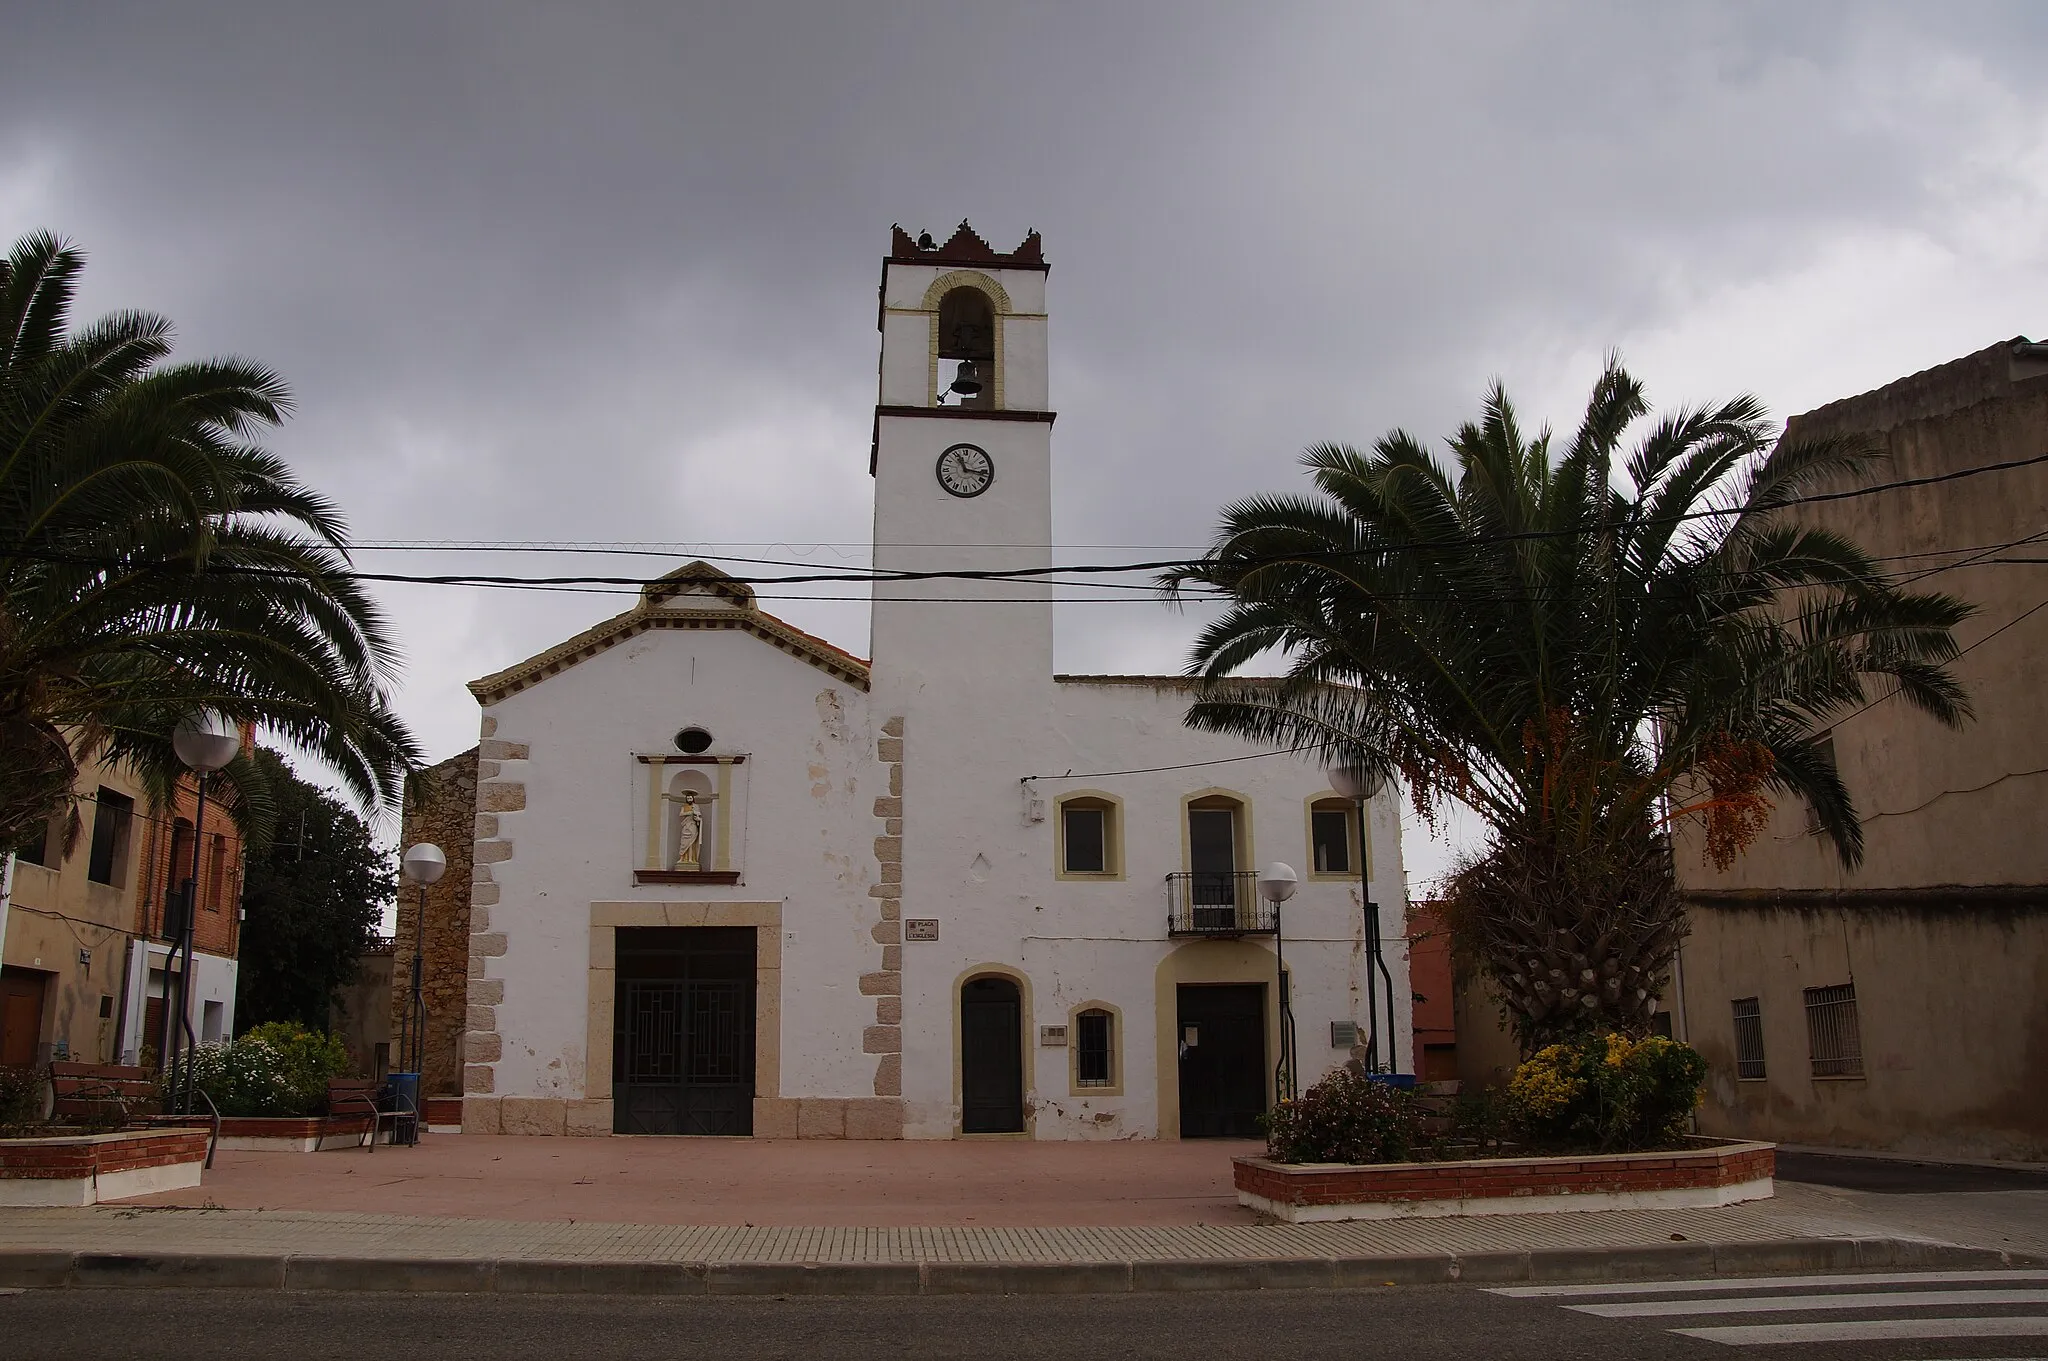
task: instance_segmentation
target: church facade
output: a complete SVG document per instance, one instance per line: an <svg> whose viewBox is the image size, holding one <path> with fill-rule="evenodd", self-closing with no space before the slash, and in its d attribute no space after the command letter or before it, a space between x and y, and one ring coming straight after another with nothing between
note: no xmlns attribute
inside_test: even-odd
<svg viewBox="0 0 2048 1361"><path fill-rule="evenodd" d="M1248 1134L1289 1078L1303 1088L1373 1042L1412 1072L1405 905L1396 804L1385 793L1361 806L1339 797L1316 766L1182 726L1189 688L1175 677L1055 676L1048 589L1030 577L881 580L873 588L872 662L856 658L765 613L745 584L699 562L647 587L632 610L470 686L481 706L462 1081L464 1130L491 1133L662 1133L844 1138L1137 1138ZM881 380L872 441L877 572L1004 572L1051 567L1051 409L1047 379L1046 269L1035 232L1013 253L996 253L965 227L943 246L896 231L883 271ZM1299 890L1278 910L1259 894L1258 869L1277 860L1299 872ZM1386 971L1369 976L1365 903L1378 904Z"/></svg>

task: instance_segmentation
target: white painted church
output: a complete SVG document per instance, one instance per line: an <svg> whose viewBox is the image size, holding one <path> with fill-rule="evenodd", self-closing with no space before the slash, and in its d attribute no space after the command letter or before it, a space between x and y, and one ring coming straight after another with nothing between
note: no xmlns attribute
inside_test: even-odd
<svg viewBox="0 0 2048 1361"><path fill-rule="evenodd" d="M873 587L872 661L862 661L761 611L750 589L700 562L645 590L634 609L471 685L482 712L462 1125L467 1132L749 1134L756 1137L1104 1139L1252 1135L1283 1078L1283 1034L1291 1031L1300 1088L1364 1050L1376 1012L1390 1068L1412 1073L1405 893L1394 796L1349 803L1315 766L1182 726L1189 688L1172 677L1054 675L1052 610L1034 581L884 581ZM882 274L880 387L872 445L875 568L917 572L1050 567L1053 544L1046 279L1038 235L1002 255L964 226L943 246L896 231ZM1259 869L1278 860L1298 870L1299 891L1276 913L1256 887ZM1386 972L1369 976L1363 887L1379 906Z"/></svg>

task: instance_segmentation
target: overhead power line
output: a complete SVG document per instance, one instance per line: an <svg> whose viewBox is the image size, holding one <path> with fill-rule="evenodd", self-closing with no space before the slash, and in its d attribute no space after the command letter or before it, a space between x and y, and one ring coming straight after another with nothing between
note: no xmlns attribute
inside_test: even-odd
<svg viewBox="0 0 2048 1361"><path fill-rule="evenodd" d="M732 575L731 580L750 585L884 584L935 581L1025 582L1066 576L1123 574L1202 566L1209 558L1154 559L1135 563L1087 563L1039 567L911 570L821 571L780 575ZM247 564L214 562L208 570L245 575L307 578L319 576L381 583L530 588L644 587L657 584L662 578L587 575L569 576L452 573L442 574L368 572L353 568L328 574ZM1613 525L1595 524L1555 530L1518 531L1458 538L1389 543L1358 550L1324 550L1248 560L1235 565L1380 557L1391 553L1473 548L1611 532ZM1838 491L1788 498L1756 512L1773 514L1799 505L1827 503L1942 483L2048 463L2048 452L2031 457ZM0 550L0 557L112 567L137 567L130 562L61 555L19 547ZM1745 514L1743 507L1733 505L1629 521L1633 527L1672 524ZM138 564L152 570L186 570L171 563ZM1071 587L1092 583L1064 581L1049 584ZM2015 540L2006 548L2031 540ZM961 603L982 603L978 597Z"/></svg>

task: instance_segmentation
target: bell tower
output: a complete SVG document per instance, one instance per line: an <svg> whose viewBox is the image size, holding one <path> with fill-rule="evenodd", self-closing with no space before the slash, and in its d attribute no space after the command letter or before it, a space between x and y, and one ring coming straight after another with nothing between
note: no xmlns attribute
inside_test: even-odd
<svg viewBox="0 0 2048 1361"><path fill-rule="evenodd" d="M1009 254L996 252L964 222L944 244L894 228L882 278L879 325L883 342L870 467L875 480L874 565L878 574L944 572L999 573L1048 567L1051 562L1050 409L1047 378L1046 266L1035 230ZM934 709L937 722L971 694L988 703L1027 707L1050 690L1052 662L1051 582L1026 576L1019 579L949 578L878 581L873 588L872 645L876 689L901 711Z"/></svg>

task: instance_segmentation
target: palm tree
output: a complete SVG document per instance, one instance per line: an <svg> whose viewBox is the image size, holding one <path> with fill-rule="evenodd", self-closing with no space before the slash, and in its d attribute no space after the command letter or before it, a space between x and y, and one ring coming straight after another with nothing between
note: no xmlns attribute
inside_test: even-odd
<svg viewBox="0 0 2048 1361"><path fill-rule="evenodd" d="M418 749L388 701L398 656L378 610L349 574L344 525L331 503L299 483L283 462L250 441L289 414L289 396L276 374L241 359L170 363L170 323L142 312L117 312L74 332L67 329L83 256L46 233L22 238L0 265L0 850L21 846L70 807L80 762L89 755L127 764L164 796L181 772L167 736L179 720L199 708L217 709L327 763L362 801L396 799ZM267 802L260 774L246 756L227 768L239 817L260 827Z"/></svg>
<svg viewBox="0 0 2048 1361"><path fill-rule="evenodd" d="M1907 590L1845 536L1799 523L1790 508L1806 493L1868 471L1876 454L1847 440L1779 443L1760 403L1747 396L1650 420L1640 384L1611 359L1568 446L1555 457L1548 429L1528 439L1500 385L1448 443L1454 464L1441 466L1412 434L1393 430L1367 453L1333 444L1305 453L1316 495L1254 497L1229 506L1209 554L1162 577L1169 598L1206 586L1230 601L1195 644L1188 671L1205 682L1186 722L1402 776L1425 819L1457 802L1475 810L1488 828L1488 845L1452 875L1446 895L1454 928L1495 984L1525 1045L1592 1028L1643 1032L1686 926L1672 871L1671 831L1689 824L1709 857L1724 868L1760 830L1776 796L1805 800L1845 866L1861 859L1861 827L1823 742L1829 723L1866 702L1877 683L1951 727L1968 717L1968 701L1947 668L1969 606L1947 595ZM1248 663L1273 652L1288 662L1284 683L1260 687L1232 680Z"/></svg>

